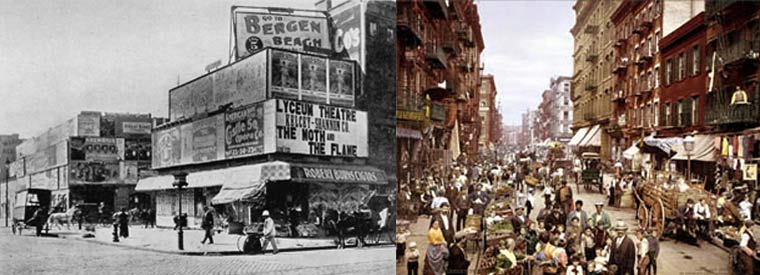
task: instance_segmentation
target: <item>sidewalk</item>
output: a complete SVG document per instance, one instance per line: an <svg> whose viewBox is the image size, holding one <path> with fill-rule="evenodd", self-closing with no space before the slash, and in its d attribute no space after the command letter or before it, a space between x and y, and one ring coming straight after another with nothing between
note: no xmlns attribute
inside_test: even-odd
<svg viewBox="0 0 760 275"><path fill-rule="evenodd" d="M176 230L161 228L144 228L136 226L130 226L129 233L130 238L119 238L119 242L113 242L112 228L98 227L94 233L94 237L84 238L85 233L93 233L83 231L52 228L49 232L65 239L71 239L142 250L185 255L227 255L244 254L238 248L238 242L242 248L244 235L230 235L225 232L214 235L214 244L200 244L205 232L201 230L184 230L184 250L178 250L178 235ZM277 244L280 251L287 251L336 248L335 240L276 238ZM271 246L266 251L271 253Z"/></svg>

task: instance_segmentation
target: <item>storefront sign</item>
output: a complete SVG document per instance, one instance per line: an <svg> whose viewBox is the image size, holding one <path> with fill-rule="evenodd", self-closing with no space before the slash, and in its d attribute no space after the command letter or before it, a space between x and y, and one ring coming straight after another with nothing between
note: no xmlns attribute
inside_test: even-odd
<svg viewBox="0 0 760 275"><path fill-rule="evenodd" d="M420 111L411 111L397 110L396 113L396 118L399 120L420 121L424 121L425 119L425 113Z"/></svg>
<svg viewBox="0 0 760 275"><path fill-rule="evenodd" d="M301 71L300 75L302 100L316 103L327 104L327 59L305 55L301 55Z"/></svg>
<svg viewBox="0 0 760 275"><path fill-rule="evenodd" d="M151 161L151 140L146 138L142 138L136 139L132 138L128 138L123 142L125 143L124 156L124 160L134 160Z"/></svg>
<svg viewBox="0 0 760 275"><path fill-rule="evenodd" d="M337 167L314 167L297 165L293 165L291 168L291 177L297 180L302 180L320 182L361 183L386 184L386 180L385 175L379 170L343 168Z"/></svg>
<svg viewBox="0 0 760 275"><path fill-rule="evenodd" d="M180 132L179 127L174 127L154 132L152 136L153 160L152 164L154 168L161 168L176 165L180 163L181 149Z"/></svg>
<svg viewBox="0 0 760 275"><path fill-rule="evenodd" d="M100 113L83 112L77 116L77 136L93 136L95 137L100 136Z"/></svg>
<svg viewBox="0 0 760 275"><path fill-rule="evenodd" d="M120 168L119 162L91 162L81 161L73 162L72 160L70 171L70 179L71 183L83 184L90 183L110 183L112 184L121 183Z"/></svg>
<svg viewBox="0 0 760 275"><path fill-rule="evenodd" d="M300 51L304 51L310 48L320 48L330 50L331 48L326 17L275 14L264 12L245 11L238 7L233 13L234 19L235 46L237 58L241 58L249 55L266 47L272 47Z"/></svg>
<svg viewBox="0 0 760 275"><path fill-rule="evenodd" d="M261 154L264 152L264 104L255 104L239 110L231 111L225 114L224 126L225 134L225 157L231 158Z"/></svg>
<svg viewBox="0 0 760 275"><path fill-rule="evenodd" d="M315 104L290 100L276 99L275 112L277 146L278 151L299 154L322 156L363 157L368 157L367 126L367 113L353 109Z"/></svg>
<svg viewBox="0 0 760 275"><path fill-rule="evenodd" d="M329 82L330 86L329 93L330 105L350 106L354 106L355 86L355 71L354 63L346 61L329 60Z"/></svg>
<svg viewBox="0 0 760 275"><path fill-rule="evenodd" d="M134 122L126 121L121 123L122 127L121 126L122 133L127 134L150 134L152 126L151 122Z"/></svg>

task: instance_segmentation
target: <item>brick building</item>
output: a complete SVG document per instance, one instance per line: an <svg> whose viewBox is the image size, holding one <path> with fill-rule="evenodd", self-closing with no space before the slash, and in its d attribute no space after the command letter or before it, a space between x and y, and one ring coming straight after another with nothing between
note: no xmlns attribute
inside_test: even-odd
<svg viewBox="0 0 760 275"><path fill-rule="evenodd" d="M497 93L493 75L489 74L481 77L481 83L479 91L479 113L481 124L479 143L481 151L486 150L498 141L501 120L496 105L496 95Z"/></svg>

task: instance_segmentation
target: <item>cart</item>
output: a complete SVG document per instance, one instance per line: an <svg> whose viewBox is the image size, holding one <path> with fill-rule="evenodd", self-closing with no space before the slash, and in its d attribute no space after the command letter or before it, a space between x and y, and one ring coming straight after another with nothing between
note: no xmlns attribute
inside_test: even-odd
<svg viewBox="0 0 760 275"><path fill-rule="evenodd" d="M13 234L18 233L20 236L24 228L28 228L27 221L32 218L35 212L42 207L46 207L50 205L51 199L51 191L43 189L23 189L15 193L15 204L13 208L12 221L11 227Z"/></svg>
<svg viewBox="0 0 760 275"><path fill-rule="evenodd" d="M664 232L666 223L674 222L678 217L679 208L687 203L689 198L696 202L704 198L710 208L711 213L716 213L715 206L715 201L711 196L712 194L705 190L698 184L688 185L688 189L682 190L677 184L678 180L681 176L676 174L664 172L658 172L657 176L652 180L647 180L635 190L634 194L639 202L638 215L640 225L645 228L655 227L660 232Z"/></svg>
<svg viewBox="0 0 760 275"><path fill-rule="evenodd" d="M584 167L581 173L581 180L584 185L584 189L587 191L591 190L594 186L597 186L600 193L603 193L603 188L601 168L601 160L598 153L587 152L582 154L582 162Z"/></svg>

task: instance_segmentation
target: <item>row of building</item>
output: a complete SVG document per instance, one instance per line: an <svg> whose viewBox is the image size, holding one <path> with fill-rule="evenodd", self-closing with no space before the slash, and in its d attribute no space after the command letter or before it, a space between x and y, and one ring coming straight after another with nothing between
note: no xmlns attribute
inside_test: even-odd
<svg viewBox="0 0 760 275"><path fill-rule="evenodd" d="M395 167L394 70L395 19L396 10L393 2L354 0L339 1L319 0L312 11L277 8L232 6L233 44L228 65L207 68L206 73L168 91L168 119L159 119L147 114L121 114L85 112L17 145L10 165L9 182L0 191L11 193L28 188L52 190L52 209L63 212L72 207L105 204L106 211L128 208L154 209L158 226L172 226L180 204L190 227L199 227L204 207L215 207L218 220L255 224L261 222L261 212L266 209L278 223L289 226L278 227L278 235L311 238L332 234L330 230L311 221L340 212L353 212L365 203L374 208L391 207L396 180ZM294 23L309 31L261 32L264 27ZM174 183L185 172L187 185L179 194ZM12 195L0 201L7 210L17 203Z"/></svg>
<svg viewBox="0 0 760 275"><path fill-rule="evenodd" d="M398 33L396 61L397 89L396 101L398 172L400 182L406 182L422 176L426 168L450 165L454 161L476 160L481 156L492 154L501 138L501 119L496 102L496 87L493 75L484 75L480 56L484 48L478 9L473 0L454 1L432 0L398 1L397 25Z"/></svg>
<svg viewBox="0 0 760 275"><path fill-rule="evenodd" d="M688 152L679 144L675 144L676 152L672 165L681 172L686 159L694 159L696 168L690 172L712 184L714 172L727 169L742 170L745 163L753 163L759 156L755 139L760 121L760 86L757 82L760 45L760 30L757 19L760 14L760 3L749 1L673 1L653 0L631 1L579 1L575 3L576 22L571 31L574 38L574 73L572 77L573 127L575 134L570 143L578 145L589 136L598 136L599 144L580 144L600 153L602 159L609 161L630 161L632 148L647 137L655 139L694 137L697 147ZM654 158L642 161L662 170L667 163Z"/></svg>
<svg viewBox="0 0 760 275"><path fill-rule="evenodd" d="M548 144L553 142L557 142L567 144L573 136L572 126L573 120L573 102L571 96L571 78L566 76L560 76L555 78L551 78L549 88L543 91L541 95L542 100L534 111L529 109L521 115L521 125L512 144L525 148L541 144Z"/></svg>

